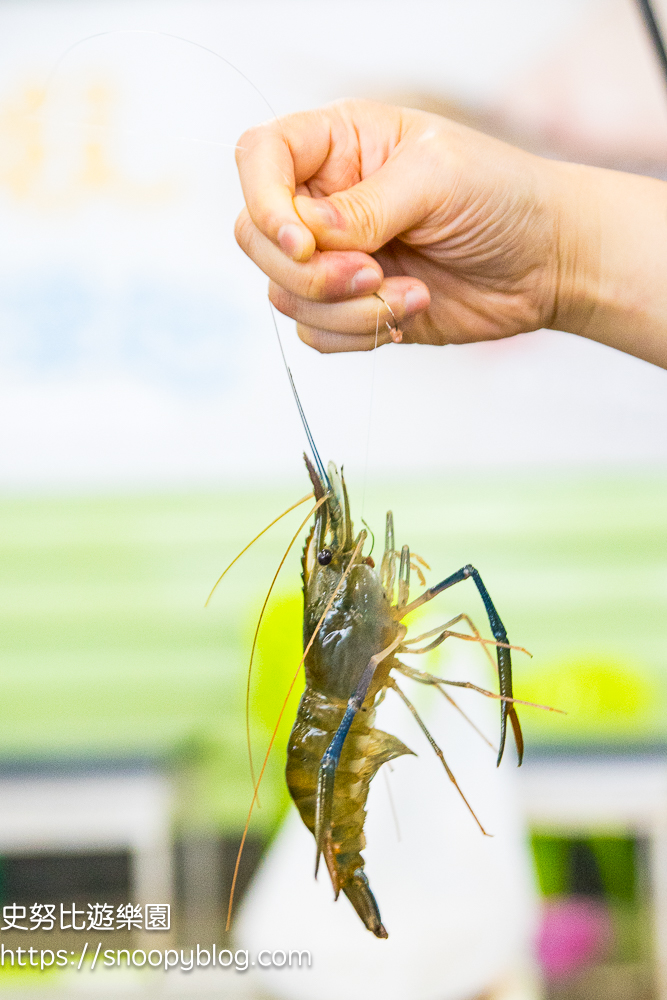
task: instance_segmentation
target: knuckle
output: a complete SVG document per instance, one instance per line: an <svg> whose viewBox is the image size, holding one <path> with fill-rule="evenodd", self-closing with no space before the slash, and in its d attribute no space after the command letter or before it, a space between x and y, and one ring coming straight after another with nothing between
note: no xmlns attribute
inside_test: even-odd
<svg viewBox="0 0 667 1000"><path fill-rule="evenodd" d="M300 290L303 297L309 300L317 302L327 301L327 287L328 283L326 273L319 268L309 268L302 273L302 286Z"/></svg>
<svg viewBox="0 0 667 1000"><path fill-rule="evenodd" d="M270 282L269 287L269 299L271 303L277 310L293 319L298 319L299 308L298 307L299 300L295 295L283 287L274 282Z"/></svg>
<svg viewBox="0 0 667 1000"><path fill-rule="evenodd" d="M349 227L355 234L356 248L367 253L372 253L379 249L383 242L377 234L385 231L385 213L381 198L378 193L373 187L361 184L358 191L353 190L348 193L346 200L346 214Z"/></svg>
<svg viewBox="0 0 667 1000"><path fill-rule="evenodd" d="M353 122L361 116L367 115L375 111L380 110L386 114L386 107L387 106L369 99L353 97L355 98L339 98L331 102L327 107L333 110L343 117Z"/></svg>
<svg viewBox="0 0 667 1000"><path fill-rule="evenodd" d="M270 121L252 126L244 131L237 141L235 153L237 162L254 146L267 134L267 129L274 123Z"/></svg>
<svg viewBox="0 0 667 1000"><path fill-rule="evenodd" d="M255 135L256 127L253 127L243 132L237 141L235 151L235 160L238 167L241 167L246 156L255 144Z"/></svg>
<svg viewBox="0 0 667 1000"><path fill-rule="evenodd" d="M334 345L334 340L328 332L307 326L299 323L297 326L297 333L301 341L321 354L335 353L337 349Z"/></svg>
<svg viewBox="0 0 667 1000"><path fill-rule="evenodd" d="M248 211L252 222L256 230L262 235L268 238L272 243L277 244L279 231L285 220L284 214L280 210L280 205L276 206L273 201L260 191L255 198L248 202Z"/></svg>
<svg viewBox="0 0 667 1000"><path fill-rule="evenodd" d="M251 245L253 225L252 221L246 209L244 209L239 215L236 220L234 228L234 233L237 243L243 250L247 252L247 248Z"/></svg>
<svg viewBox="0 0 667 1000"><path fill-rule="evenodd" d="M253 221L258 230L274 242L277 238L277 234L281 224L280 219L276 217L275 213L271 208L259 205L254 207L253 214Z"/></svg>

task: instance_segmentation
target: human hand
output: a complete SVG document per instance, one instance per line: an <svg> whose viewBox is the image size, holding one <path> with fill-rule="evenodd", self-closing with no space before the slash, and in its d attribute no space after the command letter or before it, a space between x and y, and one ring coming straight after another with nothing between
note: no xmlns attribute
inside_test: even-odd
<svg viewBox="0 0 667 1000"><path fill-rule="evenodd" d="M297 321L300 339L323 352L373 349L391 339L430 344L460 343L496 339L560 323L563 330L572 295L561 280L575 269L566 265L573 253L566 219L577 178L571 171L565 183L561 165L534 156L436 115L364 101L346 101L297 114L248 130L240 139L237 160L247 206L236 221L237 242L271 279L269 295L276 308ZM392 330L394 316L401 331Z"/></svg>

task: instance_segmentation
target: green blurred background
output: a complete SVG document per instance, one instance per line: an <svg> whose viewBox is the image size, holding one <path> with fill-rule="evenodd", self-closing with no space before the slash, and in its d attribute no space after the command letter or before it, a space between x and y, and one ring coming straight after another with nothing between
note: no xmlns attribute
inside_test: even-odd
<svg viewBox="0 0 667 1000"><path fill-rule="evenodd" d="M246 553L220 584L207 609L203 606L211 586L237 551L296 497L285 490L271 492L1 500L0 509L1 602L0 755L7 762L58 756L64 759L152 759L183 774L183 822L233 831L242 827L250 791L244 720L245 678L256 617L284 549L308 507L292 512ZM667 742L667 677L663 666L667 641L667 479L656 476L467 476L444 482L374 485L366 492L365 519L381 534L386 506L394 509L398 537L431 563L430 584L470 561L480 568L514 642L528 647L535 659L515 655L516 696L564 708L568 716L522 710L529 759L533 748L564 744L644 747ZM280 575L260 635L252 685L251 712L255 757L262 752L300 656L300 539ZM286 804L278 752L267 773L257 829L268 835ZM482 608L473 589L461 586L442 600L439 617L465 610L483 624ZM360 493L351 485L353 512Z"/></svg>

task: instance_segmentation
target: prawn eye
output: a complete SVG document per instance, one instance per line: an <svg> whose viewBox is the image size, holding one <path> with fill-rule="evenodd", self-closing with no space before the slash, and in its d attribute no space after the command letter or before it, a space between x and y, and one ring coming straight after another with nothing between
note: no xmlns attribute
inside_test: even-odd
<svg viewBox="0 0 667 1000"><path fill-rule="evenodd" d="M325 548L320 551L317 556L318 563L323 566L327 565L331 562L332 558L332 553L330 549Z"/></svg>

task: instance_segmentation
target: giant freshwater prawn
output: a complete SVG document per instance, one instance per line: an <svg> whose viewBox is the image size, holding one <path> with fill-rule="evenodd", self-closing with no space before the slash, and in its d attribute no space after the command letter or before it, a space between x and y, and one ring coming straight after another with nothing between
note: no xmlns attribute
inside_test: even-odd
<svg viewBox="0 0 667 1000"><path fill-rule="evenodd" d="M231 916L236 873L258 790L283 712L302 665L305 671L305 687L288 743L286 769L287 787L303 821L316 839L315 876L323 857L337 899L341 891L347 896L366 928L382 939L388 935L364 869L366 803L371 781L385 762L413 752L399 738L374 728L376 708L390 689L398 696L415 719L482 832L486 834L447 763L443 753L414 706L397 682L396 675L439 689L458 711L462 711L445 688L467 688L500 702L500 737L497 764L503 759L509 720L520 765L523 757L523 737L515 705L522 704L551 711L559 710L518 700L513 696L511 650L528 651L509 643L505 627L477 569L469 563L410 601L411 571L415 571L422 586L426 584L420 566L429 566L406 545L396 549L392 511L386 512L385 549L379 569L363 551L368 534L364 528L355 537L346 482L332 462L326 472L316 448L289 369L288 376L315 462L304 456L313 491L299 502L314 498L314 521L307 535L302 558L304 651L281 711L257 781L243 836L229 902L228 925ZM448 680L407 665L398 658L400 654L426 654L450 638L479 643L490 657L499 678L498 694L463 680ZM409 638L405 620L415 610L466 579L472 579L484 605L493 638L485 639L465 612L424 633ZM255 639L276 577L276 572L257 624ZM471 632L458 631L458 623L466 623ZM298 530L279 566L298 537ZM489 647L495 647L495 661Z"/></svg>

